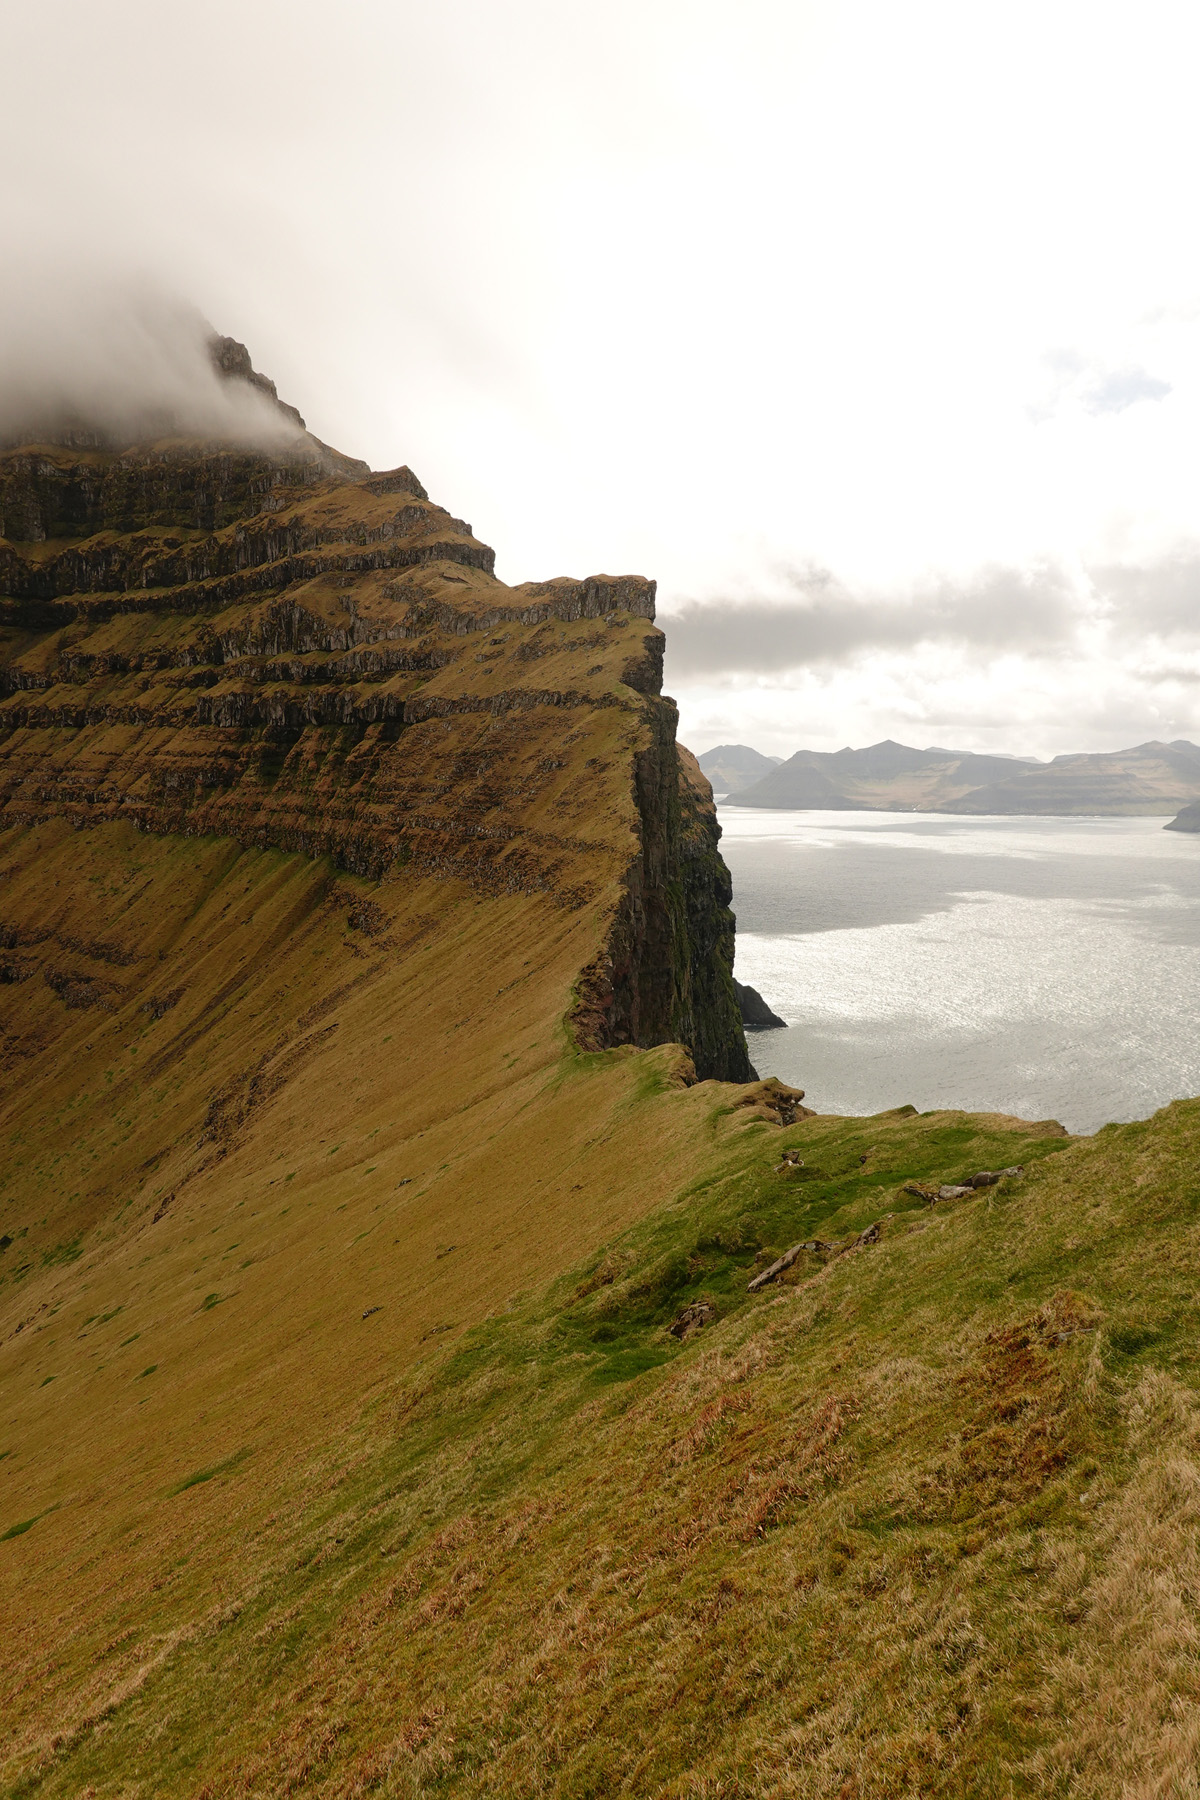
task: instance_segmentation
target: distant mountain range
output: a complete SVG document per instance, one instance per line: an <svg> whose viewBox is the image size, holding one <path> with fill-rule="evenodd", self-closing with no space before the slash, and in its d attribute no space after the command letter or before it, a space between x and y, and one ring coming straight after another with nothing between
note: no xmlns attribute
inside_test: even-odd
<svg viewBox="0 0 1200 1800"><path fill-rule="evenodd" d="M768 758L746 746L722 744L697 759L717 792L735 796L739 805L778 809L920 811L967 814L1134 816L1175 814L1194 805L1194 812L1173 828L1200 830L1200 747L1188 741L1152 742L1118 752L1065 754L1046 763L998 754L967 753L936 747L920 750L887 740L873 746L828 753L801 750L785 761Z"/></svg>
<svg viewBox="0 0 1200 1800"><path fill-rule="evenodd" d="M716 793L733 793L748 788L783 762L782 757L765 755L752 748L741 745L720 745L706 752L701 765Z"/></svg>

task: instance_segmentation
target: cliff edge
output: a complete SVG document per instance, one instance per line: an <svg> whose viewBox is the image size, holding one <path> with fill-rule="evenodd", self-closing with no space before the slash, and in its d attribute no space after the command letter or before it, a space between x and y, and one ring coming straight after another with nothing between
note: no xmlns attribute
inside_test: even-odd
<svg viewBox="0 0 1200 1800"><path fill-rule="evenodd" d="M212 340L220 377L276 407L287 436L268 450L175 438L115 445L76 423L55 442L22 443L0 454L0 830L29 829L59 818L77 829L124 824L158 835L211 836L318 857L374 881L399 868L463 882L479 894L544 895L555 908L593 916L596 948L587 960L571 1022L581 1049L685 1042L700 1077L751 1078L732 985L733 923L708 784L675 742L676 710L661 694L662 634L654 625L654 582L606 575L505 585L471 526L434 503L409 468L376 473L315 440L233 339Z"/></svg>

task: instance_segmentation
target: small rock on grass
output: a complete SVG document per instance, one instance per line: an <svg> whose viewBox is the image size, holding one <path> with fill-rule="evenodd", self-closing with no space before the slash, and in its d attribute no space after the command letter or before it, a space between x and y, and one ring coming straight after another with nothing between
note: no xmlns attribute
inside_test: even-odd
<svg viewBox="0 0 1200 1800"><path fill-rule="evenodd" d="M690 1304L682 1309L678 1316L667 1329L669 1334L681 1340L685 1339L692 1333L716 1321L719 1315L716 1306L710 1301L701 1300Z"/></svg>
<svg viewBox="0 0 1200 1800"><path fill-rule="evenodd" d="M879 1240L883 1219L872 1223L847 1244L829 1243L819 1240L809 1240L795 1245L748 1283L747 1291L753 1293L771 1283L791 1266L803 1251L826 1256L840 1256L851 1250L873 1244Z"/></svg>
<svg viewBox="0 0 1200 1800"><path fill-rule="evenodd" d="M929 1204L968 1196L977 1190L997 1184L1004 1177L1020 1177L1024 1172L1023 1166L1016 1165L996 1171L981 1171L967 1178L962 1183L940 1185L936 1190L922 1183L910 1182L905 1184L902 1191Z"/></svg>

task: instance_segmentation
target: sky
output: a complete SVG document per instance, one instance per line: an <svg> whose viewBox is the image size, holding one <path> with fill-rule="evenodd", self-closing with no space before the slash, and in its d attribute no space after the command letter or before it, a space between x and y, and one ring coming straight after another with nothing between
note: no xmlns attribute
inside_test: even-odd
<svg viewBox="0 0 1200 1800"><path fill-rule="evenodd" d="M47 356L111 342L114 295L166 293L240 340L322 439L381 468L408 462L435 496L494 546L502 579L632 572L655 576L682 736L697 750L738 741L778 755L883 739L1041 755L1200 735L1200 109L1194 102L1200 15L1189 3L959 0L607 0L603 7L566 0L240 0L164 6L161 0L0 0L7 87L0 119L0 385Z"/></svg>

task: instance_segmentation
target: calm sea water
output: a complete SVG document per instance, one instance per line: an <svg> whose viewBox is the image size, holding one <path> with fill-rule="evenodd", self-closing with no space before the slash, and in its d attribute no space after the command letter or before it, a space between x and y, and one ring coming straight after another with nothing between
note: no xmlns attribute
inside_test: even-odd
<svg viewBox="0 0 1200 1800"><path fill-rule="evenodd" d="M790 1029L747 1034L755 1067L803 1088L816 1110L864 1115L907 1103L1057 1118L1075 1133L1146 1116L1172 1098L1200 1094L1200 838L1163 831L1163 819L1080 820L762 811L721 803L722 850L733 875L738 978L758 988Z"/></svg>

